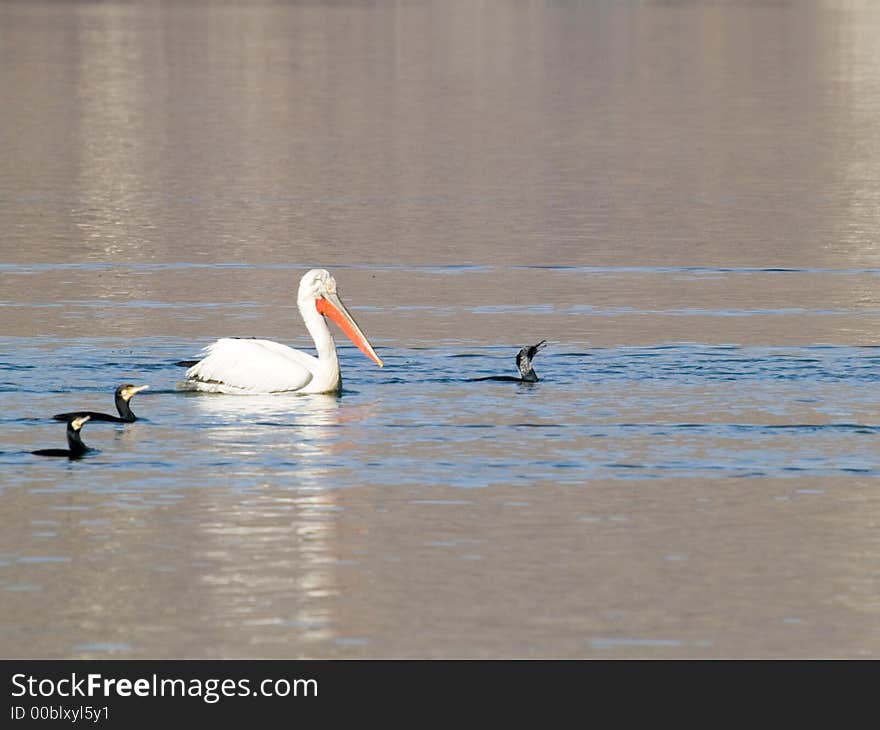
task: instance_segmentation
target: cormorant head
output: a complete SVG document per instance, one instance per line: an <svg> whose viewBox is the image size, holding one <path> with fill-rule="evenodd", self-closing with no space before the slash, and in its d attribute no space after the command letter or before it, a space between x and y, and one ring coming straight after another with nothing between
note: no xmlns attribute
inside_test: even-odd
<svg viewBox="0 0 880 730"><path fill-rule="evenodd" d="M116 397L122 399L127 402L135 395L140 392L149 388L149 385L136 386L131 384L125 384L118 387L116 391Z"/></svg>
<svg viewBox="0 0 880 730"><path fill-rule="evenodd" d="M536 382L538 378L532 366L532 360L541 349L546 346L546 340L543 340L535 345L524 347L519 351L516 357L516 363L523 380L530 382Z"/></svg>
<svg viewBox="0 0 880 730"><path fill-rule="evenodd" d="M87 415L83 415L73 418L70 423L71 428L75 431L79 431L86 422L90 420L91 416Z"/></svg>

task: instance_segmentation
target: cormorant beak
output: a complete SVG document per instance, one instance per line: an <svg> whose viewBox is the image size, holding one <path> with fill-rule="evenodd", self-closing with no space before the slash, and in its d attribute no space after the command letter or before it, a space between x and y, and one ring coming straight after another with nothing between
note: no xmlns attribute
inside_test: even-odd
<svg viewBox="0 0 880 730"><path fill-rule="evenodd" d="M129 400L136 394L145 390L149 389L150 385L143 385L139 386L132 386L127 388L123 394L124 400Z"/></svg>
<svg viewBox="0 0 880 730"><path fill-rule="evenodd" d="M332 319L361 351L378 365L383 368L384 363L377 355L369 342L337 295L338 294L327 292L316 300L316 308L319 313Z"/></svg>
<svg viewBox="0 0 880 730"><path fill-rule="evenodd" d="M532 357L545 347L547 344L547 340L542 340L531 348L534 350Z"/></svg>

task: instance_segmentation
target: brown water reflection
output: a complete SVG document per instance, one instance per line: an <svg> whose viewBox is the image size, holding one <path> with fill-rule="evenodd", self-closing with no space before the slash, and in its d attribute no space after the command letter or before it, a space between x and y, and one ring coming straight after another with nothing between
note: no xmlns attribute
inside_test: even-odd
<svg viewBox="0 0 880 730"><path fill-rule="evenodd" d="M697 3L647 3L634 7L595 3L479 3L464 0L377 5L162 3L145 6L110 3L5 3L0 10L3 57L0 84L16 102L4 108L4 214L16 223L5 228L7 261L219 261L408 264L478 262L530 264L876 267L878 259L872 233L876 225L875 34L880 18L870 5Z"/></svg>
<svg viewBox="0 0 880 730"><path fill-rule="evenodd" d="M863 656L877 643L877 596L869 576L878 558L872 483L850 479L834 484L834 503L822 498L827 482L781 480L719 483L709 497L700 482L594 483L583 489L540 483L523 490L495 489L485 494L433 491L429 498L377 488L301 494L266 486L254 495L205 486L166 506L136 509L78 499L59 499L33 493L18 507L41 519L38 529L66 535L52 550L69 556L64 562L16 563L6 573L23 575L15 590L4 589L7 623L23 609L31 613L27 628L4 636L8 656L104 655L106 645L130 656ZM5 538L35 544L37 529L30 523Z"/></svg>

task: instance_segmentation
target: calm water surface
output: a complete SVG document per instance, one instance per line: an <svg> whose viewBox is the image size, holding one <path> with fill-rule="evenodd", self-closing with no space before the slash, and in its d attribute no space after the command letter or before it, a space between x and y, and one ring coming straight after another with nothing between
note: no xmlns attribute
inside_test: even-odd
<svg viewBox="0 0 880 730"><path fill-rule="evenodd" d="M0 655L11 657L868 657L880 654L880 132L880 9L868 2L494 3L463 1L407 3L0 3L0 471ZM379 370L337 332L344 384L341 396L218 396L180 392L181 361L220 335L260 336L311 349L294 301L299 276L313 266L327 267L386 366ZM49 416L77 408L113 411L113 388L126 381L152 386L132 402L141 420L129 425L86 423L83 439L96 450L80 462L35 458L31 449L64 445L64 428ZM542 339L551 343L535 360L539 383L472 382L485 375L513 375L518 347Z"/></svg>

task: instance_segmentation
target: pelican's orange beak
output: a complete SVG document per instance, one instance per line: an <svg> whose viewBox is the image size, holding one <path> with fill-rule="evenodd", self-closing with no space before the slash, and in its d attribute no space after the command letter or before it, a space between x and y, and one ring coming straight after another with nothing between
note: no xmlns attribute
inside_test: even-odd
<svg viewBox="0 0 880 730"><path fill-rule="evenodd" d="M316 300L316 308L319 313L332 319L361 351L378 365L383 368L383 361L378 357L373 348L359 327L336 294L327 292Z"/></svg>

